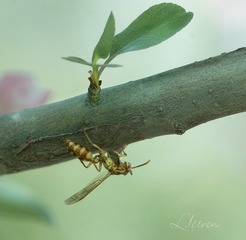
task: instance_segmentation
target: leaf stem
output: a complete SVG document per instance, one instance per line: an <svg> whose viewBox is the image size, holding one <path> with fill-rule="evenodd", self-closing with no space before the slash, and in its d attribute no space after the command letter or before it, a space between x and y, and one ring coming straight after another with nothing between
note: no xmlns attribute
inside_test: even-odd
<svg viewBox="0 0 246 240"><path fill-rule="evenodd" d="M100 77L102 73L107 66L107 64L108 64L115 58L113 56L109 56L109 57L99 69L98 73L99 77Z"/></svg>

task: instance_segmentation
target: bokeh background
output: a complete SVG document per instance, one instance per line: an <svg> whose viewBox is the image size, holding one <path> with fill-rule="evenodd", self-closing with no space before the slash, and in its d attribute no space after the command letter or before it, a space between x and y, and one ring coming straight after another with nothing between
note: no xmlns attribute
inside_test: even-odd
<svg viewBox="0 0 246 240"><path fill-rule="evenodd" d="M72 194L81 189L98 174L94 168L84 169L78 160L75 160L49 167L1 177L2 181L14 181L26 185L50 210L57 222L52 226L38 221L16 218L7 218L0 215L0 239L45 239L50 240L103 239L184 239L245 239L246 235L245 225L246 217L246 149L245 145L246 127L246 115L241 113L204 124L188 131L182 136L170 135L144 141L130 145L126 150L128 155L127 160L137 165L151 158L150 164L134 171L134 176L111 177L81 202L72 206L66 206L63 201ZM93 49L101 34L111 9L116 17L116 31L120 32L133 20L146 9L162 1L148 0L135 1L129 0L120 1L110 0L40 0L0 0L0 33L1 37L0 54L0 75L10 72L26 72L34 77L41 88L51 91L49 102L54 102L87 92L88 68L60 59L65 56L78 56L90 60ZM165 42L155 47L142 51L129 53L115 58L114 63L123 64L122 68L106 70L102 76L104 88L148 76L236 49L245 46L246 34L246 2L242 0L174 0L173 2L194 13L193 21L183 30Z"/></svg>

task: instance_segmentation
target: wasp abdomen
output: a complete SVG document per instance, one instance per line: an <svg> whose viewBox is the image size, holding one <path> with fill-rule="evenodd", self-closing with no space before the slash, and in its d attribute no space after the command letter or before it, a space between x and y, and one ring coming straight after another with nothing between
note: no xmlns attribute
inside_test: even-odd
<svg viewBox="0 0 246 240"><path fill-rule="evenodd" d="M66 140L65 144L68 150L69 151L75 156L79 158L81 160L93 161L93 156L91 152L91 151L84 147L79 144L77 144L74 142L70 140Z"/></svg>

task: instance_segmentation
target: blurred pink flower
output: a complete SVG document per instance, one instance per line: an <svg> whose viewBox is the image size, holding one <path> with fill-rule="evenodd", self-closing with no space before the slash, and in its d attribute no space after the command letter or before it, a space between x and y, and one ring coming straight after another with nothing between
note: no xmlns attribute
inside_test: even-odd
<svg viewBox="0 0 246 240"><path fill-rule="evenodd" d="M27 108L35 107L44 104L47 100L50 92L41 90L37 85L36 87L35 81L32 77L27 74L22 74L24 73L18 74L11 73L3 76L0 80L0 114L4 114L21 110Z"/></svg>

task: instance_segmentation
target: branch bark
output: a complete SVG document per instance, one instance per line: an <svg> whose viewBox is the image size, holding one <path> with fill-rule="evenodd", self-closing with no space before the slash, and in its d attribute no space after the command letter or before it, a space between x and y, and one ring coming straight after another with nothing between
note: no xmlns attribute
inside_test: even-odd
<svg viewBox="0 0 246 240"><path fill-rule="evenodd" d="M73 158L67 151L64 144L64 140L69 138L91 149L90 145L83 133L84 127L94 143L106 149L116 148L133 142L168 134L183 134L186 130L211 120L246 111L246 48L242 48L233 52L222 55L142 79L102 90L100 102L96 107L89 104L86 94L55 103L6 115L0 116L0 132L1 136L0 147L0 174L12 173L46 166L69 160Z"/></svg>

